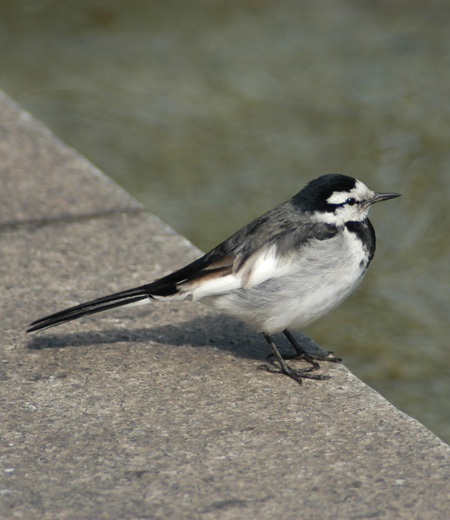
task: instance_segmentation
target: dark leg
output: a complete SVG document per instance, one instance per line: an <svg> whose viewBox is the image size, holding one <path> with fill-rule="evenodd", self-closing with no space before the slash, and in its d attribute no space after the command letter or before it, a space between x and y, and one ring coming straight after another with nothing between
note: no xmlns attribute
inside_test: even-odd
<svg viewBox="0 0 450 520"><path fill-rule="evenodd" d="M293 336L287 328L283 332L288 340L296 351L297 355L293 357L298 357L304 359L317 369L321 366L301 347Z"/></svg>
<svg viewBox="0 0 450 520"><path fill-rule="evenodd" d="M304 378L320 380L328 379L328 377L316 374L310 374L311 371L316 370L315 366L308 367L303 369L294 369L289 367L281 355L276 346L273 340L270 335L263 333L266 340L270 346L280 365L281 370L276 370L269 367L265 365L260 368L263 368L270 372L282 373L290 377L296 381L300 384L302 384L302 379Z"/></svg>
<svg viewBox="0 0 450 520"><path fill-rule="evenodd" d="M342 359L334 356L333 352L325 352L322 354L313 354L306 352L304 348L300 345L289 330L285 329L283 332L291 344L297 352L297 356L293 356L293 358L299 357L307 361L317 368L320 368L318 363L315 361L326 361L338 363L342 362Z"/></svg>

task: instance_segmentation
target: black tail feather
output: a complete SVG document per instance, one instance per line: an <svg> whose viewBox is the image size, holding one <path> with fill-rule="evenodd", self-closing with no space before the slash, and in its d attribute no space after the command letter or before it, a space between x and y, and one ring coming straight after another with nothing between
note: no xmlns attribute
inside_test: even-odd
<svg viewBox="0 0 450 520"><path fill-rule="evenodd" d="M149 285L139 287L119 292L71 307L39 319L31 323L27 332L33 332L58 325L62 323L74 320L84 316L100 312L118 307L135 303L152 297L149 289Z"/></svg>
<svg viewBox="0 0 450 520"><path fill-rule="evenodd" d="M80 304L39 319L31 323L27 332L34 332L80 318L80 317L131 304L155 297L165 298L179 293L179 286L184 282L194 277L206 266L215 259L215 255L207 254L184 267L151 283L116 293L87 302Z"/></svg>

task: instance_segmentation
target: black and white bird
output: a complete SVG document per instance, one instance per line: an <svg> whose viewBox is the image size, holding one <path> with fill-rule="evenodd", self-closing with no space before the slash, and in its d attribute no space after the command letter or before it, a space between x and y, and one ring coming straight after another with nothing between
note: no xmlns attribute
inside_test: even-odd
<svg viewBox="0 0 450 520"><path fill-rule="evenodd" d="M302 378L323 379L320 375L310 374L320 366L296 341L289 331L302 328L333 310L351 294L363 278L375 252L375 232L368 218L369 209L374 203L401 196L395 193L375 193L360 181L340 174L328 174L312 180L298 194L251 222L206 254L188 265L153 282L78 305L34 321L27 332L34 332L85 316L117 307L160 300L200 300L251 325L264 335L279 363L282 372L301 383ZM272 338L276 332L283 332L299 355L312 365L302 369L294 369L288 365L279 352ZM319 359L337 360L331 356L324 356Z"/></svg>

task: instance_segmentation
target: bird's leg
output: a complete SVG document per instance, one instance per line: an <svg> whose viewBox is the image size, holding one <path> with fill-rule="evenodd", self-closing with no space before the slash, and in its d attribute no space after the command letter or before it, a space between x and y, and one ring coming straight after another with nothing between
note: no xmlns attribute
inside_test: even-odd
<svg viewBox="0 0 450 520"><path fill-rule="evenodd" d="M289 366L285 361L278 350L271 336L265 333L263 333L266 340L270 346L280 365L281 370L276 370L264 365L259 368L275 373L282 373L290 377L296 381L300 384L302 384L302 379L306 378L311 379L321 380L328 379L328 377L316 374L310 374L311 371L316 370L315 366L308 367L303 369L294 369Z"/></svg>
<svg viewBox="0 0 450 520"><path fill-rule="evenodd" d="M311 364L314 368L319 369L320 367L319 363L313 359L313 357L309 354L301 347L293 336L287 328L283 332L288 340L297 352L297 355L295 355L291 358L299 358L304 359Z"/></svg>
<svg viewBox="0 0 450 520"><path fill-rule="evenodd" d="M342 359L335 356L333 352L329 351L324 351L323 354L316 354L308 353L297 341L289 330L285 329L283 332L288 340L297 352L297 355L292 356L292 359L298 357L304 359L310 363L317 368L320 368L317 361L326 361L338 363L342 362Z"/></svg>

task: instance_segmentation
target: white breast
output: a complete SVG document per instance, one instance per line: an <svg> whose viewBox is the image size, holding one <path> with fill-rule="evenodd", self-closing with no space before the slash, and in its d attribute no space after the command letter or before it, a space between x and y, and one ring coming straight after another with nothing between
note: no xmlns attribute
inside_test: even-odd
<svg viewBox="0 0 450 520"><path fill-rule="evenodd" d="M363 277L368 264L368 256L357 236L344 228L334 237L324 241L313 240L284 260L288 266L283 276L268 279L250 288L240 288L229 293L207 298L205 302L211 304L218 309L255 326L259 331L272 334L288 328L293 330L303 327L325 315L336 307L351 294Z"/></svg>

